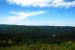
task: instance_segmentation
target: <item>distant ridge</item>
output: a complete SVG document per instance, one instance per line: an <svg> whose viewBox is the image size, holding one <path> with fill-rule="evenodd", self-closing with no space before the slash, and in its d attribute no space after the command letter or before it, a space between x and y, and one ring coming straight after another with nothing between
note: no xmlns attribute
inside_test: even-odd
<svg viewBox="0 0 75 50"><path fill-rule="evenodd" d="M11 26L9 25L14 26L46 26L57 27L75 27L75 26L62 26L50 25L20 25L8 24L0 24L1 25L7 25Z"/></svg>
<svg viewBox="0 0 75 50"><path fill-rule="evenodd" d="M38 39L49 39L51 37L57 39L75 39L75 27L71 26L34 26L20 25L9 25L1 24L0 27L0 34L4 35L6 38L8 34L9 35L11 36L9 37L14 36L23 36L27 38L30 38L35 39L33 38ZM54 37L52 36L55 35Z"/></svg>

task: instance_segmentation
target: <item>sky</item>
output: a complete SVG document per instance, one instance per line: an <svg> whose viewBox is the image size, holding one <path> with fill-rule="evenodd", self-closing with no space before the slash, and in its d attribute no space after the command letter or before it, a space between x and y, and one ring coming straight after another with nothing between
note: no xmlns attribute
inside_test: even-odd
<svg viewBox="0 0 75 50"><path fill-rule="evenodd" d="M30 25L35 26L33 25L38 26L39 24L39 26L43 25L50 26L75 26L75 0L0 0L0 24L4 24L15 25Z"/></svg>

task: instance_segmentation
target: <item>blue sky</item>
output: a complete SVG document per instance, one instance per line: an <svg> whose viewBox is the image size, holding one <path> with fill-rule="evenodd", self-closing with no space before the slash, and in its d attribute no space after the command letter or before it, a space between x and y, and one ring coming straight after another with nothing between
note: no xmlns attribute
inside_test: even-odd
<svg viewBox="0 0 75 50"><path fill-rule="evenodd" d="M75 21L74 23L75 19L75 0L0 0L0 24L4 24L17 25L40 25L38 26L42 25L55 26L75 26Z"/></svg>

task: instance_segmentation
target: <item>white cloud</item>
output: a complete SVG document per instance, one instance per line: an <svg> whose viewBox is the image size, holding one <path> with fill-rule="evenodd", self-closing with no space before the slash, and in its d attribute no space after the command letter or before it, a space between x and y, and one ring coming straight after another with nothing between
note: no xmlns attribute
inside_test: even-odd
<svg viewBox="0 0 75 50"><path fill-rule="evenodd" d="M63 0L59 0L61 1L57 0L56 2L56 0L52 2L50 6L59 7L64 7L68 8L71 7L75 7L75 1L70 2L66 2Z"/></svg>
<svg viewBox="0 0 75 50"><path fill-rule="evenodd" d="M26 6L30 6L37 7L35 6L44 7L74 7L75 5L75 1L67 2L64 1L66 0L6 0L8 3L13 4L20 5L24 7Z"/></svg>
<svg viewBox="0 0 75 50"><path fill-rule="evenodd" d="M33 7L37 6L41 6L40 7L42 6L43 7L48 5L46 4L52 0L7 0L7 3L8 1L11 5L12 4L16 3L17 5L26 6L35 6Z"/></svg>
<svg viewBox="0 0 75 50"><path fill-rule="evenodd" d="M30 17L31 16L42 14L46 13L46 11L42 11L32 12L18 12L12 11L9 13L15 14L13 16L9 16L6 18L0 19L0 24L14 24L23 25L25 22L26 18Z"/></svg>

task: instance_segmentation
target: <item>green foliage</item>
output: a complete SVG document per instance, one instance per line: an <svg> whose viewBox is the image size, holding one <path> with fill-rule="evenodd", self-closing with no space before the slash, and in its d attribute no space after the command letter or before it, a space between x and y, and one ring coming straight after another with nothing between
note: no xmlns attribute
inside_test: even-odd
<svg viewBox="0 0 75 50"><path fill-rule="evenodd" d="M75 50L75 41L66 41L68 42L63 42L59 44L50 44L46 43L46 44L38 42L34 44L29 44L31 45L27 44L21 46L17 46L5 47L0 47L0 50Z"/></svg>

